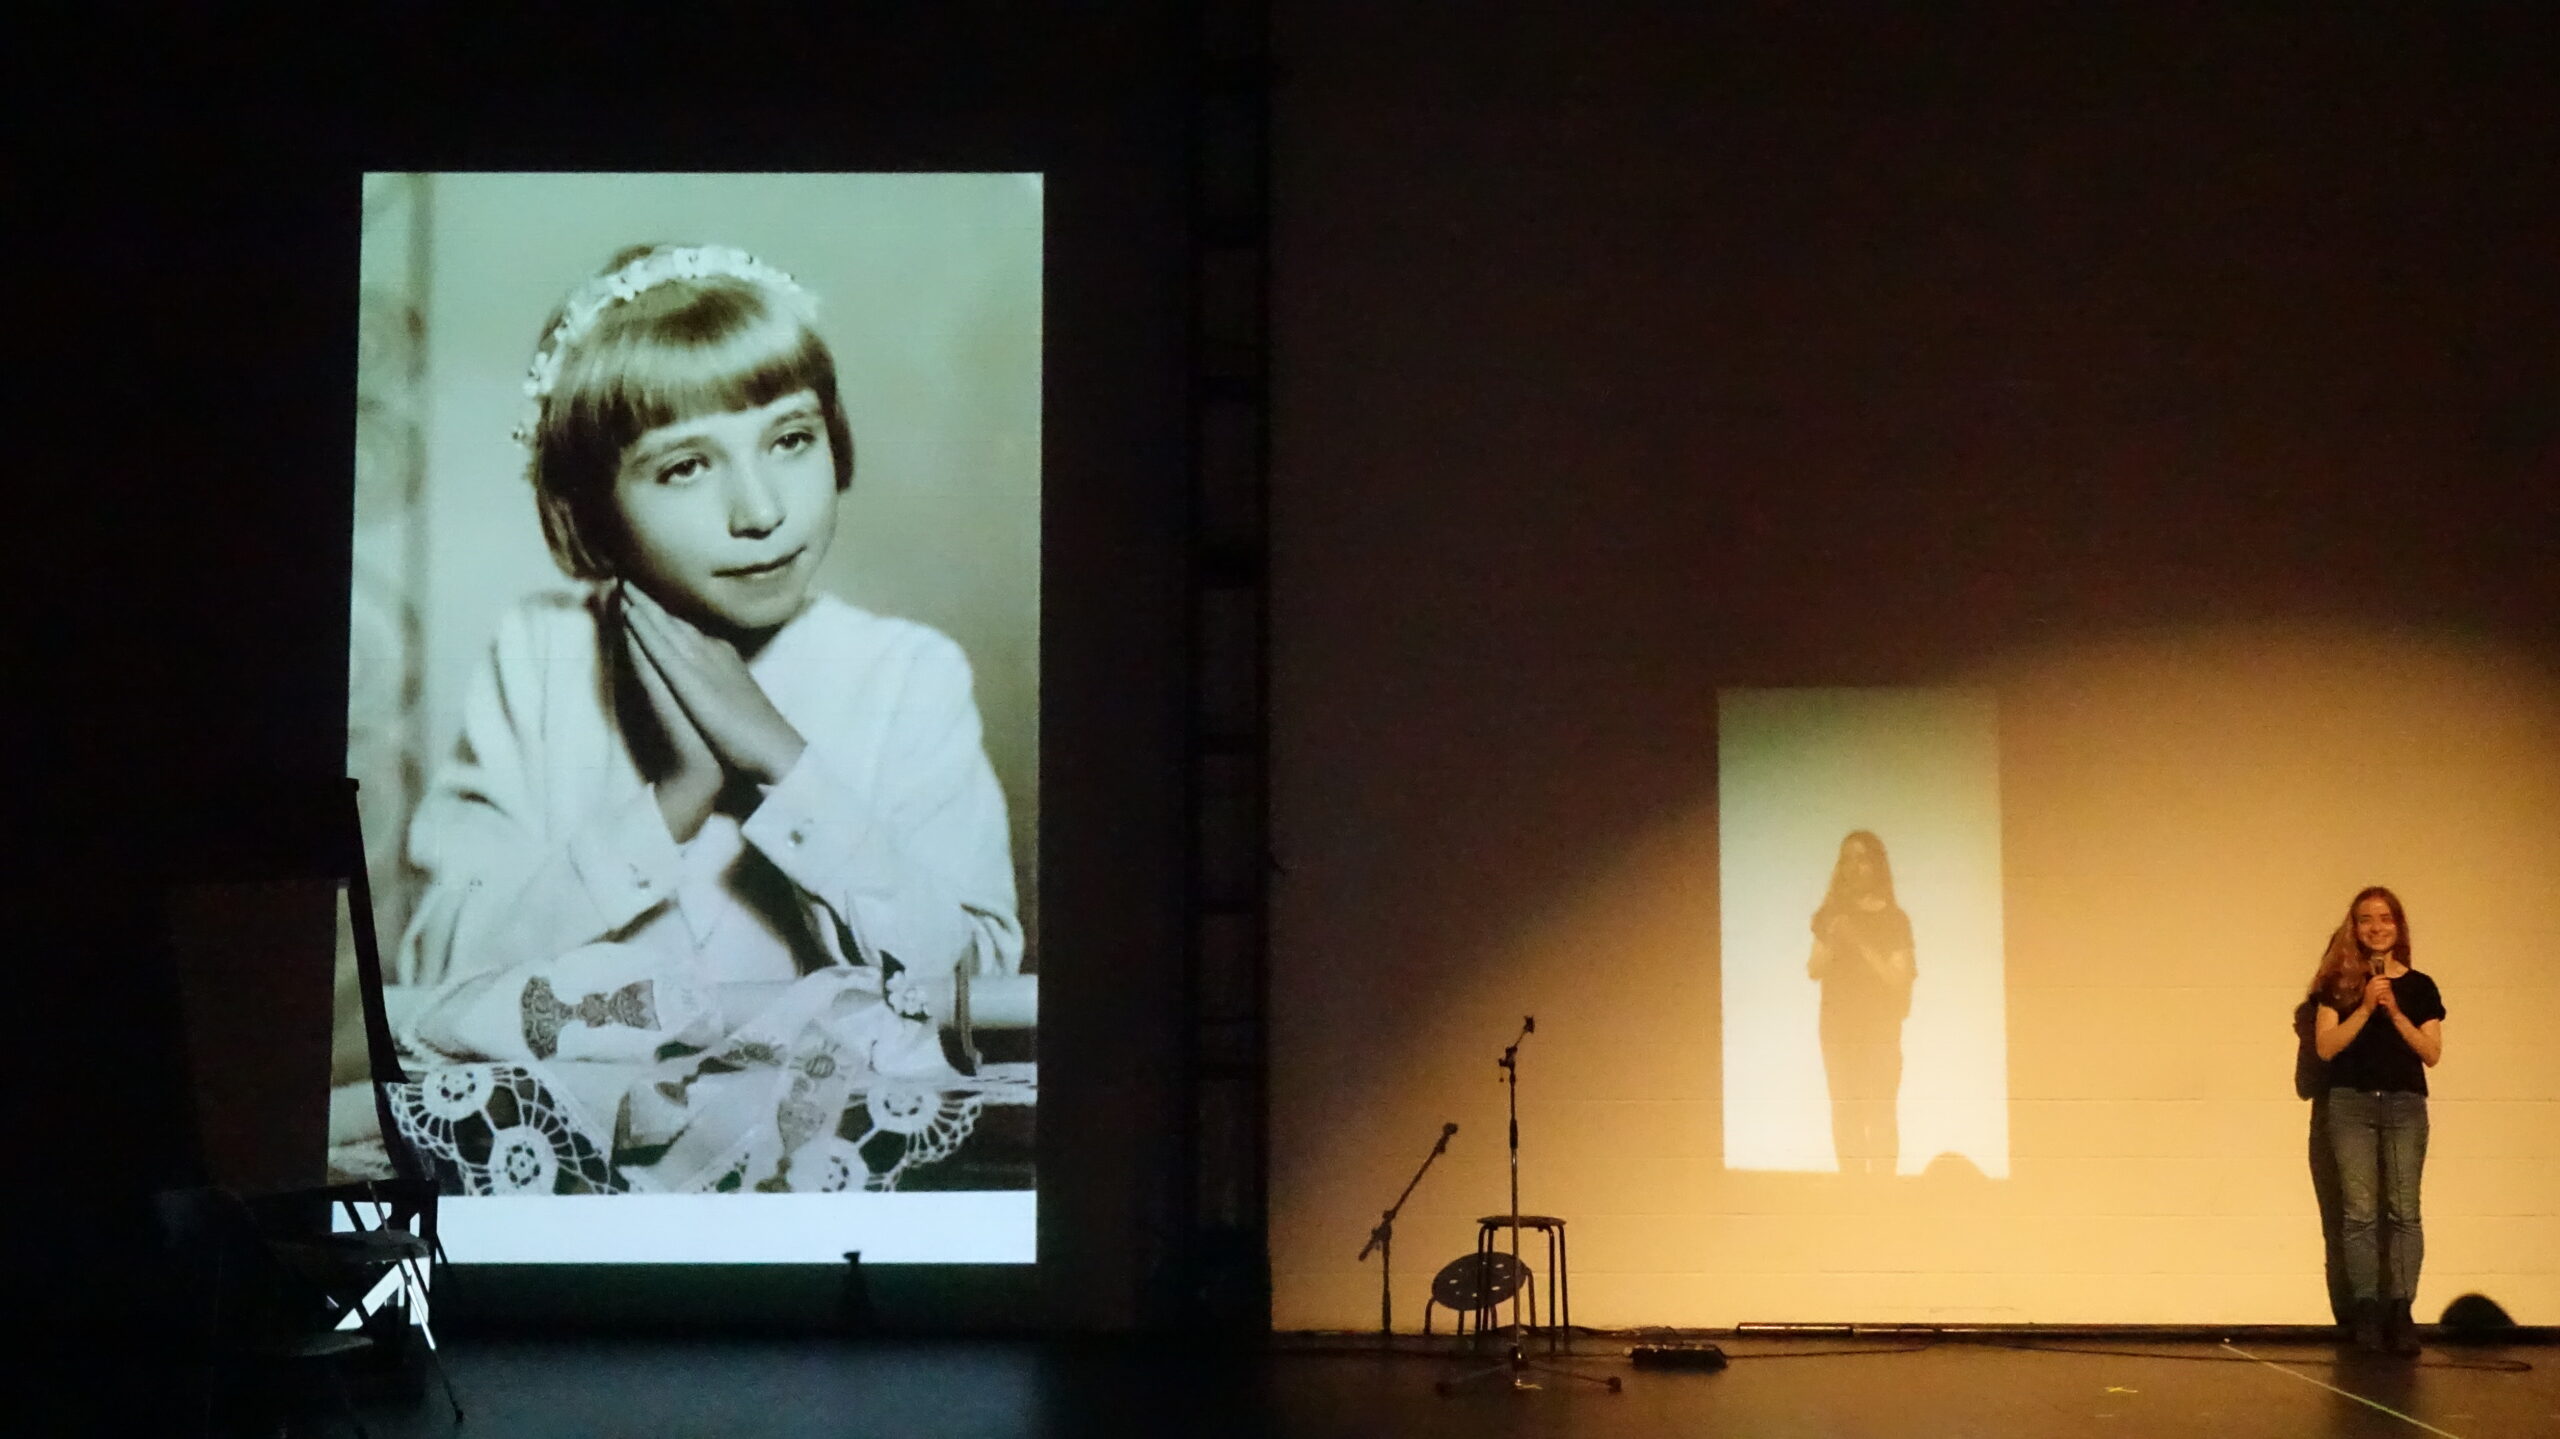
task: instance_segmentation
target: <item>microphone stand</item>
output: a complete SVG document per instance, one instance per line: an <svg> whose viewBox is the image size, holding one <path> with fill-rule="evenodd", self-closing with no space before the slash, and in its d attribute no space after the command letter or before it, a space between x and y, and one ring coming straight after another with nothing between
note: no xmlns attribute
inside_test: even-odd
<svg viewBox="0 0 2560 1439"><path fill-rule="evenodd" d="M1515 1288L1512 1298L1512 1312L1507 1355L1499 1362L1452 1380L1439 1380L1434 1389L1445 1397L1460 1386L1474 1384L1498 1375L1509 1375L1511 1392L1529 1392L1540 1387L1526 1377L1534 1370L1604 1387L1611 1392L1622 1392L1622 1383L1619 1377L1589 1375L1552 1365L1532 1363L1526 1356L1520 1298ZM1526 1016L1522 1031L1506 1049L1498 1063L1508 1093L1511 1257L1514 1275L1526 1276L1520 1258L1518 1075L1517 1055L1524 1039L1535 1030L1534 1016Z"/></svg>
<svg viewBox="0 0 2560 1439"><path fill-rule="evenodd" d="M1399 1212L1433 1162L1445 1152L1449 1139L1459 1130L1456 1122L1445 1123L1434 1146L1394 1204L1384 1212L1380 1223L1371 1232L1368 1241L1354 1262L1364 1261L1372 1251L1378 1252L1381 1260L1381 1317L1380 1332L1382 1343L1392 1344L1391 1299L1391 1247L1393 1226Z"/></svg>

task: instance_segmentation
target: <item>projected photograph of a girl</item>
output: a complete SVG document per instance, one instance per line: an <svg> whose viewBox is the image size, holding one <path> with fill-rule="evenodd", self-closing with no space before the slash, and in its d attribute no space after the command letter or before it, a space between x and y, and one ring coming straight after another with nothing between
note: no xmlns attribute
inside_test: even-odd
<svg viewBox="0 0 2560 1439"><path fill-rule="evenodd" d="M714 240L637 243L594 256L547 313L525 314L513 439L553 576L494 606L495 625L456 686L450 741L427 752L404 850L408 909L395 962L393 1018L413 1073L392 1104L401 1131L454 1194L780 1193L1029 1187L1033 1068L1028 1052L982 1056L971 1036L972 989L983 1030L1029 977L1011 807L994 764L972 656L939 627L844 598L841 545L858 524L862 440L814 290L773 258Z"/></svg>
<svg viewBox="0 0 2560 1439"><path fill-rule="evenodd" d="M1882 840L1869 831L1850 832L1841 842L1825 897L1811 919L1813 942L1806 972L1820 987L1819 1035L1829 1092L1834 1145L1839 1173L1875 1176L1894 1175L1899 1157L1897 1109L1903 1061L1902 1030L1910 1009L1916 969L1910 920L1895 900L1890 865Z"/></svg>

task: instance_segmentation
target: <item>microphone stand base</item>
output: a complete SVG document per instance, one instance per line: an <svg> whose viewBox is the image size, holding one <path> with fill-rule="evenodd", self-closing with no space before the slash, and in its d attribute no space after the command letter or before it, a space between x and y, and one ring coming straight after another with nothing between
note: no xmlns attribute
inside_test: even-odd
<svg viewBox="0 0 2560 1439"><path fill-rule="evenodd" d="M1618 1377L1586 1374L1559 1366L1534 1362L1527 1358L1515 1339L1511 1352L1502 1360L1461 1375L1436 1381L1434 1387L1436 1394L1446 1397L1465 1389L1478 1387L1498 1378L1508 1378L1503 1387L1514 1393L1534 1392L1543 1387L1528 1378L1532 1373L1550 1375L1604 1388L1611 1393L1622 1392L1622 1380Z"/></svg>

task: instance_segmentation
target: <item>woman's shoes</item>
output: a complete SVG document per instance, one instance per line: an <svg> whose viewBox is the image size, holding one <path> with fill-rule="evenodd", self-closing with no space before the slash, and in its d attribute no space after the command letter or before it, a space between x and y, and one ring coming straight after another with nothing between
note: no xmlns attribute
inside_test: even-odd
<svg viewBox="0 0 2560 1439"><path fill-rule="evenodd" d="M2413 1301L2408 1298L2391 1301L2384 1318L2385 1344L2391 1353L2404 1357L2416 1357L2422 1353L2422 1348L2417 1335L2412 1313Z"/></svg>
<svg viewBox="0 0 2560 1439"><path fill-rule="evenodd" d="M2352 1303L2348 1328L2353 1348L2366 1353L2389 1353L2396 1356L2414 1358L2422 1352L2412 1313L2412 1300L2357 1300Z"/></svg>
<svg viewBox="0 0 2560 1439"><path fill-rule="evenodd" d="M2353 1300L2349 1326L2349 1337L2354 1348L2365 1353L2383 1353L2387 1345L2384 1324L2384 1309L2380 1300Z"/></svg>

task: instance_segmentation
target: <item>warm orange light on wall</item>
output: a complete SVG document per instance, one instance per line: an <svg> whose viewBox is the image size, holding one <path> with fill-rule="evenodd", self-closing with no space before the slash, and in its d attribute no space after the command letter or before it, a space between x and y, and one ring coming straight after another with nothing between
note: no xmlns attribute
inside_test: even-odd
<svg viewBox="0 0 2560 1439"><path fill-rule="evenodd" d="M1359 917L1282 892L1275 969L1273 1261L1281 1327L1359 1327L1375 1315L1375 1276L1350 1256L1444 1118L1473 1126L1405 1213L1400 1252L1445 1258L1473 1245L1474 1216L1501 1207L1500 1094L1492 1061L1521 1012L1539 1014L1522 1090L1524 1205L1570 1219L1578 1322L1718 1324L1750 1319L2314 1322L2327 1312L2288 1018L2349 895L2372 881L2394 884L2451 1009L2428 1182L2429 1256L2420 1305L2476 1288L2521 1313L2560 1311L2560 1248L2545 1171L2560 1158L2560 1062L2534 1035L2560 1017L2560 969L2545 956L2560 841L2560 668L2533 654L2445 633L2267 625L2146 634L2003 656L1948 679L1998 698L2011 1178L1995 1182L1963 1165L1857 1184L1833 1174L1739 1174L1722 1163L1716 793L1712 754L1652 757L1650 811L1586 816L1578 830L1625 835L1613 852L1548 856L1506 847L1483 889L1453 882L1412 895L1394 944L1372 944ZM1501 826L1506 792L1488 783L1479 824ZM1418 815L1414 832L1382 841L1428 847L1436 837Z"/></svg>

